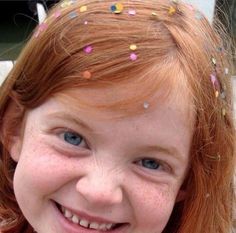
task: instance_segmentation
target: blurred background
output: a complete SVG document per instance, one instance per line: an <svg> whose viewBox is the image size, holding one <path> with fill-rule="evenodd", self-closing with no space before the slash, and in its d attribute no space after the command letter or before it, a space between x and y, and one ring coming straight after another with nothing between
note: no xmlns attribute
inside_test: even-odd
<svg viewBox="0 0 236 233"><path fill-rule="evenodd" d="M8 0L4 1L0 0L0 70L0 84L8 73L30 34L40 20L43 20L44 16L53 4L54 4L60 0L22 0L14 1ZM229 34L232 38L236 46L236 0L182 0L194 5L202 11L208 18L210 22L214 24L215 18L219 18L225 26ZM235 88L236 86L236 59L234 60L235 68L233 75L235 82ZM232 48L232 56L236 57L235 53Z"/></svg>

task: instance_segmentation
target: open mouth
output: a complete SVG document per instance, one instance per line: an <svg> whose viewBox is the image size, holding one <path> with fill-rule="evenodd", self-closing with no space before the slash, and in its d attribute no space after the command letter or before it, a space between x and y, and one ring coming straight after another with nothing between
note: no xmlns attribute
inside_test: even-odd
<svg viewBox="0 0 236 233"><path fill-rule="evenodd" d="M86 229L100 231L104 231L108 233L111 232L116 232L116 230L120 230L130 224L126 223L120 223L102 222L98 222L92 221L92 222L82 217L81 217L74 213L70 210L64 207L57 203L56 204L56 205L58 209L65 218L72 223L80 226Z"/></svg>

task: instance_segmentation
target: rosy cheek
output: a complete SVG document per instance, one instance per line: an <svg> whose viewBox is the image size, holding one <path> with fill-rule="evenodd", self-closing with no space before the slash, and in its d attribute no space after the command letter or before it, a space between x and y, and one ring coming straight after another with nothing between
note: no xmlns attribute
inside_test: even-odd
<svg viewBox="0 0 236 233"><path fill-rule="evenodd" d="M175 193L173 189L168 185L148 183L142 183L142 182L132 189L132 196L133 206L136 206L136 211L135 215L139 221L139 225L144 229L148 229L146 228L152 229L152 226L158 226L159 229L156 229L157 232L161 232L167 223L171 214L175 201Z"/></svg>
<svg viewBox="0 0 236 233"><path fill-rule="evenodd" d="M49 149L42 144L38 143L39 144L30 146L26 145L27 151L23 148L20 159L18 163L15 176L16 176L16 179L23 179L19 182L25 184L25 188L29 187L32 193L33 192L39 189L42 194L48 194L50 191L54 191L65 183L70 179L70 174L72 170L72 166L70 161L69 161L64 157L58 154L54 151Z"/></svg>

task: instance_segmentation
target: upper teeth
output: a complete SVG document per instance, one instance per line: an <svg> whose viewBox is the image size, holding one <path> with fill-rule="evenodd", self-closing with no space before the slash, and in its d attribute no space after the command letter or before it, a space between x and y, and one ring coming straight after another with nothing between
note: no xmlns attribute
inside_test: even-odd
<svg viewBox="0 0 236 233"><path fill-rule="evenodd" d="M89 222L88 220L81 218L64 207L62 207L62 211L65 217L72 222L76 224L78 224L84 227L92 229L101 230L106 231L111 229L115 224L109 223L105 223Z"/></svg>

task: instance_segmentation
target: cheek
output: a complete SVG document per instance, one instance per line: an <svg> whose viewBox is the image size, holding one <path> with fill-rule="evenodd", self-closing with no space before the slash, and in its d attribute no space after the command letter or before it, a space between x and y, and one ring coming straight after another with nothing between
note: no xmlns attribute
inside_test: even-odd
<svg viewBox="0 0 236 233"><path fill-rule="evenodd" d="M19 161L17 165L14 177L14 187L16 191L23 192L31 193L32 195L36 194L36 196L41 195L48 195L56 190L61 186L68 180L72 169L69 161L67 162L65 157L56 153L55 151L51 150L38 140L35 144L29 141L29 143L25 143L24 147L22 149Z"/></svg>
<svg viewBox="0 0 236 233"><path fill-rule="evenodd" d="M140 182L139 184L132 188L132 203L138 226L143 229L146 229L146 232L162 232L168 221L173 209L175 202L176 193L178 188L173 185L167 184L157 184L145 182Z"/></svg>

